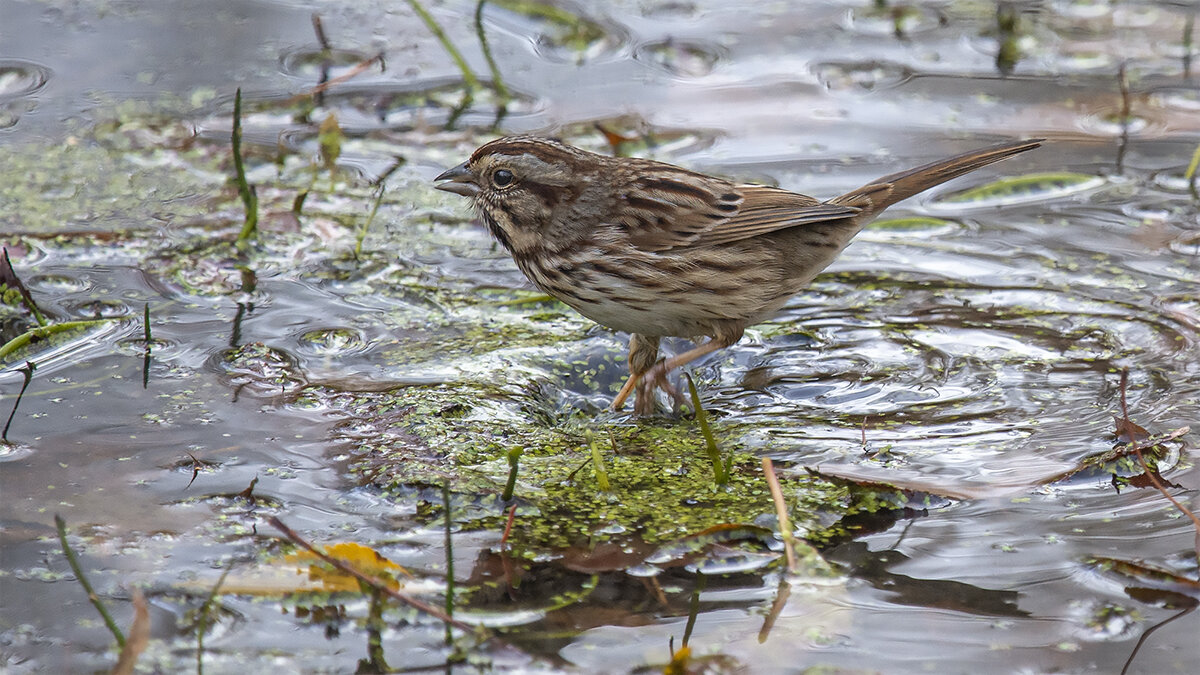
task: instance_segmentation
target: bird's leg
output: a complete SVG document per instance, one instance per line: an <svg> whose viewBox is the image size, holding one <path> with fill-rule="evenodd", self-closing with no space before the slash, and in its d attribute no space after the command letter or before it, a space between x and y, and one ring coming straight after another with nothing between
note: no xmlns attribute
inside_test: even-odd
<svg viewBox="0 0 1200 675"><path fill-rule="evenodd" d="M638 394L635 415L648 415L654 412L653 390L658 388L668 392L675 400L680 400L680 394L669 382L666 377L668 373L701 357L731 345L740 338L740 334L732 340L725 338L714 338L683 353L666 360L660 361L644 372L630 378L626 386L630 389L636 387ZM612 409L616 411L628 395L614 400Z"/></svg>
<svg viewBox="0 0 1200 675"><path fill-rule="evenodd" d="M615 411L621 409L629 395L638 389L638 401L642 399L642 388L641 383L643 375L653 367L658 358L659 338L636 334L632 334L630 340L629 362L630 376L612 403L610 409Z"/></svg>
<svg viewBox="0 0 1200 675"><path fill-rule="evenodd" d="M715 335L708 341L676 356L655 363L659 341L658 337L652 337L636 334L630 340L630 360L631 376L611 406L611 410L618 410L636 387L638 395L635 414L648 415L654 412L654 389L663 389L678 401L681 396L665 377L670 372L710 353L732 345L740 340L745 326L742 322L727 321L717 325Z"/></svg>
<svg viewBox="0 0 1200 675"><path fill-rule="evenodd" d="M638 407L634 410L639 414L653 414L653 402L652 393L654 388L660 388L672 395L673 399L680 400L681 396L678 392L667 380L668 373L695 360L720 349L730 346L737 340L729 341L713 338L704 343L671 358L661 361L643 375L639 390ZM641 404L642 388L647 389L646 396L649 404L645 410Z"/></svg>
<svg viewBox="0 0 1200 675"><path fill-rule="evenodd" d="M635 416L649 416L655 413L656 405L655 390L660 389L667 393L672 399L677 407L682 403L683 399L679 391L667 378L665 372L660 375L653 375L658 371L652 370L642 376L638 384L634 410Z"/></svg>

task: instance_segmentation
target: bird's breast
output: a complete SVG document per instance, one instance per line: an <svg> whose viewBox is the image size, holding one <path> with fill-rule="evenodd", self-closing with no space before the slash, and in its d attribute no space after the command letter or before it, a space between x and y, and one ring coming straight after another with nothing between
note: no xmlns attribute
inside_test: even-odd
<svg viewBox="0 0 1200 675"><path fill-rule="evenodd" d="M777 287L780 276L761 267L748 267L743 271L710 273L704 264L685 255L661 255L589 246L558 255L513 256L519 267L536 286L594 321L615 330L654 336L694 337L713 334L717 326L733 321L742 322L764 318L782 305L788 294L780 294Z"/></svg>

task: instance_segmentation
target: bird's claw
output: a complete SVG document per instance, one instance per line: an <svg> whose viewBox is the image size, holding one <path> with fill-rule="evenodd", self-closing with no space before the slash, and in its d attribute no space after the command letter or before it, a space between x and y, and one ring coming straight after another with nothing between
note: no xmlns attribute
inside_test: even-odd
<svg viewBox="0 0 1200 675"><path fill-rule="evenodd" d="M642 375L636 386L637 394L635 404L635 414L639 416L648 416L654 414L656 406L655 390L660 389L668 394L673 401L676 409L685 401L678 388L669 381L664 361L659 361L656 365Z"/></svg>

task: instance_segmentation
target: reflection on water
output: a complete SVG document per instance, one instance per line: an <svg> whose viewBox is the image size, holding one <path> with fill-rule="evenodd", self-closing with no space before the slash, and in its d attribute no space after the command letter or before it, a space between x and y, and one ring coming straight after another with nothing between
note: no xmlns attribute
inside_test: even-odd
<svg viewBox="0 0 1200 675"><path fill-rule="evenodd" d="M307 8L247 0L214 10L186 4L0 3L0 131L8 173L0 185L0 239L43 312L54 321L113 319L45 340L0 371L0 418L16 410L0 459L0 665L11 672L107 670L112 642L62 561L51 518L61 512L97 590L127 627L131 584L149 589L153 639L143 667L193 668L198 612L224 569L243 581L279 548L264 520L274 514L316 542L358 541L424 579L442 579L453 563L462 619L494 627L504 640L470 647L496 669L601 672L664 666L688 629L692 654L716 668L771 672L815 666L885 672L1118 671L1138 637L1176 612L1124 589L1127 581L1089 566L1090 558L1140 559L1196 579L1192 528L1155 489L1113 488L1106 473L1057 478L1111 448L1120 368L1129 367L1129 414L1155 434L1194 424L1200 409L1200 217L1186 172L1200 121L1192 71L1194 9L1178 2L915 3L625 3L605 8L566 3L488 2L478 16L512 98L505 106L489 80L470 96L455 65L405 3L321 8L329 50L317 43ZM453 551L445 550L439 484L503 485L510 446L593 428L620 481L621 453L610 453L605 425L648 439L687 420L632 423L600 411L624 374L623 340L533 293L505 253L428 181L487 137L515 132L550 133L595 150L641 155L829 197L877 176L1005 138L1048 137L1046 147L897 206L776 317L693 370L723 445L773 457L789 477L810 466L958 497L930 508L861 516L805 575L783 575L774 550L722 541L719 553L650 570L638 523L610 521L576 537L610 543L509 555L499 542L507 510L487 488L453 497ZM216 600L204 640L206 670L351 669L368 654L367 602L357 594L317 599L237 587ZM247 167L264 206L261 254L250 260L219 244L241 225L226 179L230 104L235 85L246 91ZM382 614L381 652L393 666L441 669L449 655L440 621L392 606ZM1133 663L1140 672L1189 672L1197 657L1194 615L1157 630ZM430 7L477 73L489 73L474 28L476 4L461 0ZM551 463L578 494L594 491L589 451L566 443L557 457L525 456L526 472ZM317 125L333 112L345 131L340 175L319 169ZM342 76L381 50L386 59L311 104L289 100L321 78ZM1190 435L1160 465L1171 483L1198 484ZM521 484L514 528L536 522L552 485ZM0 342L33 326L16 302L0 306ZM385 198L359 253L353 245L382 178ZM661 472L682 475L704 467L699 444ZM714 495L679 496L697 512L716 502ZM38 368L18 406L26 357ZM766 501L754 524L775 526ZM292 200L311 189L299 219ZM139 316L150 306L150 343Z"/></svg>

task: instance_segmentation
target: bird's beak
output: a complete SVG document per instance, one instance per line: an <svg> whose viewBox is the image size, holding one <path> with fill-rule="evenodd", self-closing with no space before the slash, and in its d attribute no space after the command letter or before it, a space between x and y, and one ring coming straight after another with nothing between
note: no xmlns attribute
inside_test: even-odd
<svg viewBox="0 0 1200 675"><path fill-rule="evenodd" d="M434 181L450 181L436 186L437 189L473 198L481 189L475 181L476 177L465 162L438 175Z"/></svg>

